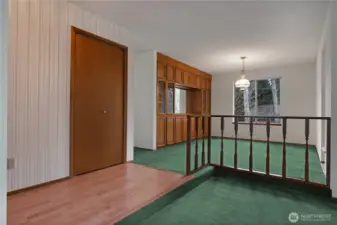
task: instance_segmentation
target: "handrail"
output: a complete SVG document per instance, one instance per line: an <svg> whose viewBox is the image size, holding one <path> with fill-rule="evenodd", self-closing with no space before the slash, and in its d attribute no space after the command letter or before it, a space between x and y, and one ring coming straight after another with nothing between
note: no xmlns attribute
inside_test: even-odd
<svg viewBox="0 0 337 225"><path fill-rule="evenodd" d="M278 119L284 119L282 118L291 119L304 119L321 120L331 120L331 117L324 117L306 116L255 116L237 115L205 115L206 117L210 116L211 117L217 118L221 117L228 118L261 118Z"/></svg>

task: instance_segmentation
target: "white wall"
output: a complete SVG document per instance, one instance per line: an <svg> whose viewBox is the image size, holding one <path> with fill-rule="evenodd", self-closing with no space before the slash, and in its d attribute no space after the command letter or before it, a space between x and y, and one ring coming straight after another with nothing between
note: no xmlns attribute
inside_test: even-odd
<svg viewBox="0 0 337 225"><path fill-rule="evenodd" d="M5 225L7 215L6 211L7 205L7 178L6 180L7 172L7 111L7 36L8 32L7 28L8 18L8 4L7 0L1 0L0 3L0 224Z"/></svg>
<svg viewBox="0 0 337 225"><path fill-rule="evenodd" d="M331 46L331 22L330 18L331 16L329 11L325 22L320 43L319 45L317 58L316 63L316 116L331 116ZM317 121L317 136L316 147L318 151L320 158L324 157L323 150L326 149L326 124L323 124L319 121Z"/></svg>
<svg viewBox="0 0 337 225"><path fill-rule="evenodd" d="M304 64L292 65L276 68L270 68L252 71L247 70L247 78L252 80L256 79L281 78L280 83L280 98L281 106L280 108L281 116L315 116L316 112L315 103L316 96L315 87L316 89L315 67L315 63L302 63ZM236 73L226 74L213 76L212 87L212 114L219 115L233 115L233 108L234 100L233 91L235 80L239 78L239 71ZM301 121L289 120L287 124L287 141L293 143L305 143L304 134L304 120ZM266 140L266 127L255 125L253 139ZM282 141L282 126L273 126L271 129L271 141ZM310 121L310 135L309 144L316 144L316 122ZM225 127L224 136L234 136L232 121L230 118L225 121ZM239 125L238 137L242 138L249 138L249 125ZM213 118L212 125L212 135L216 136L220 136L220 121Z"/></svg>
<svg viewBox="0 0 337 225"><path fill-rule="evenodd" d="M70 55L70 29L72 25L129 47L128 56L128 75L127 156L128 161L133 159L133 91L134 87L133 80L133 47L131 41L131 34L125 29L98 17L64 0L11 0L10 33L9 87L8 148L8 157L16 159L16 168L8 171L8 191L19 189L69 176L69 131Z"/></svg>
<svg viewBox="0 0 337 225"><path fill-rule="evenodd" d="M331 82L332 86L331 91L331 105L332 131L331 135L332 139L331 144L331 185L333 197L337 198L337 140L337 100L336 102L337 96L337 89L335 84L337 84L337 2L331 2L331 12L328 17L328 28L330 35L330 44L327 46L330 50L329 60L331 63Z"/></svg>
<svg viewBox="0 0 337 225"><path fill-rule="evenodd" d="M152 50L138 53L135 56L135 123L135 146L137 147L149 149L154 150L156 149L156 86L157 56L157 52Z"/></svg>
<svg viewBox="0 0 337 225"><path fill-rule="evenodd" d="M324 110L326 115L327 116L331 116L331 184L332 194L334 198L337 198L337 139L335 138L337 135L337 89L335 84L337 83L337 2L331 2L330 9L327 15L321 41L318 52L317 59L317 72L316 76L317 82L317 100L321 99L325 100L325 108L321 101L317 101L317 115L320 116ZM318 138L317 145L322 147L322 140L320 137L323 131L319 125L318 127ZM325 85L321 86L322 82Z"/></svg>

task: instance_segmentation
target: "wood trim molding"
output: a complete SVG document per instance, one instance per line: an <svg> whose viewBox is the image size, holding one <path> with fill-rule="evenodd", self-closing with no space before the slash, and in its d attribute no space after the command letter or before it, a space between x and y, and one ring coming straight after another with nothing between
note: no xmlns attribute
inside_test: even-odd
<svg viewBox="0 0 337 225"><path fill-rule="evenodd" d="M50 185L64 181L69 179L72 177L66 177L62 178L55 180L39 184L28 187L21 189L16 190L8 192L7 191L7 196L15 195L16 194L30 190L36 189Z"/></svg>
<svg viewBox="0 0 337 225"><path fill-rule="evenodd" d="M158 52L157 55L157 61L162 63L166 65L169 65L182 70L188 72L198 75L203 75L207 77L212 77L211 76L211 75L196 68L188 65L182 62L170 57ZM210 79L212 78L208 78Z"/></svg>
<svg viewBox="0 0 337 225"><path fill-rule="evenodd" d="M254 142L262 142L267 143L267 141L266 140L256 139L251 140ZM290 142L286 142L287 144L296 145L301 145L305 146L305 144ZM239 138L238 136L237 140L250 141L250 139L248 138ZM284 142L280 141L269 141L269 143L276 143L281 144ZM222 138L226 139L230 139L235 140L235 138L233 137L225 136ZM212 138L221 139L221 136L212 136ZM313 145L308 145L311 146L315 146Z"/></svg>
<svg viewBox="0 0 337 225"><path fill-rule="evenodd" d="M123 52L124 57L123 86L124 86L123 91L123 150L123 163L127 162L127 113L128 107L127 109L128 99L128 47L120 44L116 42L103 38L94 34L80 29L73 26L71 28L71 60L70 77L71 75L70 82L70 154L70 177L74 176L74 148L72 140L73 138L73 119L74 115L73 112L74 102L72 90L74 85L75 61L75 57L74 57L76 50L75 40L76 34L80 34L84 36L88 37L105 42L105 43L119 47Z"/></svg>
<svg viewBox="0 0 337 225"><path fill-rule="evenodd" d="M268 124L265 122L253 122L253 125L261 126L265 126ZM270 126L282 126L282 124L280 123L270 123ZM247 122L238 122L239 125L248 125L251 123ZM233 125L235 122L232 122Z"/></svg>

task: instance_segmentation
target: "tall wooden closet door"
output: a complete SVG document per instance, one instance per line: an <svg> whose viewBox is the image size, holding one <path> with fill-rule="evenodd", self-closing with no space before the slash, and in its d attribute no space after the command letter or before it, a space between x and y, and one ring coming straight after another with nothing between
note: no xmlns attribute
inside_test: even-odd
<svg viewBox="0 0 337 225"><path fill-rule="evenodd" d="M124 110L123 103L124 86L123 88L124 70L124 53L122 49L116 46L101 42L100 43L100 62L99 67L101 68L102 78L101 82L102 90L102 98L105 105L102 105L102 111L106 110L106 113L104 117L106 125L102 126L106 129L104 132L105 136L104 141L105 145L108 149L102 152L102 166L105 167L122 163L123 161L123 139L124 135L123 126L123 114Z"/></svg>
<svg viewBox="0 0 337 225"><path fill-rule="evenodd" d="M123 105L124 53L119 47L108 44L100 40L78 34L76 34L75 45L75 56L74 70L72 74L72 100L73 104L72 111L72 131L73 165L73 174L76 175L100 169L123 162L123 138L124 134L123 127Z"/></svg>

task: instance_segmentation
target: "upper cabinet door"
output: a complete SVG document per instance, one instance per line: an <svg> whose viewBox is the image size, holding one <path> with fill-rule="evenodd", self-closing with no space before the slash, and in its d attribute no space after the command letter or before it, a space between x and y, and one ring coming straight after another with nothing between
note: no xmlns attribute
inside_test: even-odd
<svg viewBox="0 0 337 225"><path fill-rule="evenodd" d="M201 84L202 76L198 75L196 77L196 88L201 88Z"/></svg>
<svg viewBox="0 0 337 225"><path fill-rule="evenodd" d="M170 81L174 81L175 79L175 77L174 74L175 76L174 72L175 72L173 67L168 65L167 66L167 80Z"/></svg>
<svg viewBox="0 0 337 225"><path fill-rule="evenodd" d="M184 81L183 76L183 71L179 70L181 69L176 68L175 79L176 82L181 84L185 83L182 81Z"/></svg>
<svg viewBox="0 0 337 225"><path fill-rule="evenodd" d="M206 86L205 82L205 78L202 76L200 76L200 87L201 89L205 89L206 87L204 86Z"/></svg>
<svg viewBox="0 0 337 225"><path fill-rule="evenodd" d="M196 75L191 73L189 73L188 80L188 85L192 87L196 87Z"/></svg>
<svg viewBox="0 0 337 225"><path fill-rule="evenodd" d="M210 85L211 80L207 78L205 80L205 89L209 90L211 85L211 83Z"/></svg>
<svg viewBox="0 0 337 225"><path fill-rule="evenodd" d="M157 64L157 75L158 79L166 79L165 66L165 65L159 62Z"/></svg>
<svg viewBox="0 0 337 225"><path fill-rule="evenodd" d="M189 82L189 73L187 72L183 72L183 83L184 85L188 85L189 84L188 80Z"/></svg>

